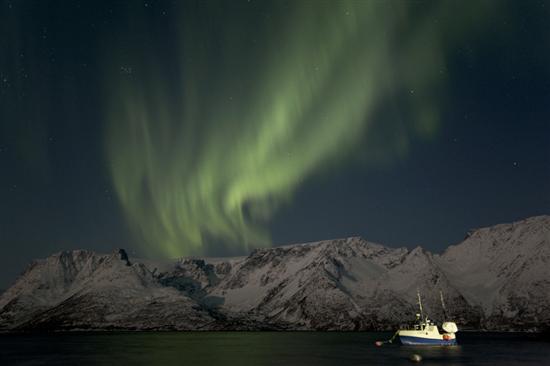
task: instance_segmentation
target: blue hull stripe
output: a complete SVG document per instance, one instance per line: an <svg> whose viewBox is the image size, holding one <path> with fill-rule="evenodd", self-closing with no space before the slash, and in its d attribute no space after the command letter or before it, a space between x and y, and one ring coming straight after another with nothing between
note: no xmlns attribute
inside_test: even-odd
<svg viewBox="0 0 550 366"><path fill-rule="evenodd" d="M399 336L401 343L405 345L456 345L456 339L457 338L448 340L438 339L433 339L417 337L407 336Z"/></svg>

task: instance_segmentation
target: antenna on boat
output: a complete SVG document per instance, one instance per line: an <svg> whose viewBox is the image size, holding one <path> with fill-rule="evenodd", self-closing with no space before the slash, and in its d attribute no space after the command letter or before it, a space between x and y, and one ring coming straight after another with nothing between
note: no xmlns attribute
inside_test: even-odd
<svg viewBox="0 0 550 366"><path fill-rule="evenodd" d="M444 300L443 295L441 290L438 292L440 293L440 297L441 303L443 310L445 319L449 318L448 317L448 315Z"/></svg>
<svg viewBox="0 0 550 366"><path fill-rule="evenodd" d="M418 288L417 291L418 303L420 311L421 319L424 319L424 317L422 303L420 293Z"/></svg>

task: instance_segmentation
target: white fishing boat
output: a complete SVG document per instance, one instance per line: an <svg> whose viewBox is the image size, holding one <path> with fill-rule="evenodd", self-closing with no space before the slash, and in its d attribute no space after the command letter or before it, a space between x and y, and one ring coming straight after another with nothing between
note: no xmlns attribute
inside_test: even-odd
<svg viewBox="0 0 550 366"><path fill-rule="evenodd" d="M428 316L424 316L421 297L419 291L417 294L420 313L416 315L416 320L413 325L401 328L397 331L394 337L398 336L401 343L405 345L443 345L448 346L457 344L456 335L458 331L456 323L451 321L447 321L443 322L441 327L443 332L440 332L438 326L429 319ZM445 316L447 319L447 313L443 299L442 293L440 292L441 301Z"/></svg>

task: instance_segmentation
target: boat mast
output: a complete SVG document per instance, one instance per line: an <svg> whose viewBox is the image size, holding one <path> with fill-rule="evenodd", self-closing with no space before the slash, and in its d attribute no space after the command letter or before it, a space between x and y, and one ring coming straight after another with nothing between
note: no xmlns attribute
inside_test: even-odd
<svg viewBox="0 0 550 366"><path fill-rule="evenodd" d="M417 293L419 309L420 311L421 319L424 320L424 317L422 303L420 293L418 289L417 288Z"/></svg>

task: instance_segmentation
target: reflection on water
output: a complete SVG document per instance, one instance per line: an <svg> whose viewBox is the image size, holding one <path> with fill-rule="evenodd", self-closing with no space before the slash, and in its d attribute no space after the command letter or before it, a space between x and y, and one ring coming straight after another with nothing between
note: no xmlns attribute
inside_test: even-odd
<svg viewBox="0 0 550 366"><path fill-rule="evenodd" d="M76 333L21 335L0 335L0 365L124 365L205 365L209 366L224 365L319 365L410 365L409 356L416 352L423 357L422 365L492 365L497 364L501 366L550 364L550 344L516 335L481 333L460 333L460 345L455 347L424 347L389 345L375 348L374 341L391 337L391 333L352 333L290 332L207 332L175 333L156 332L152 333Z"/></svg>

